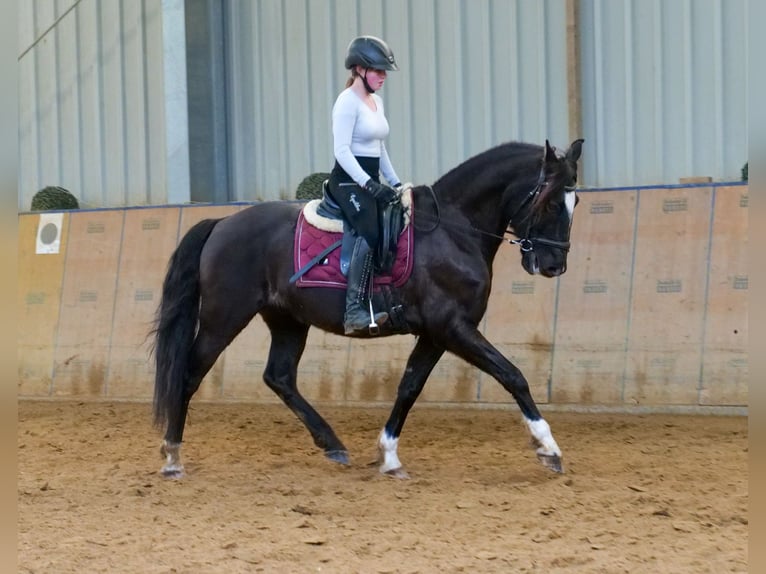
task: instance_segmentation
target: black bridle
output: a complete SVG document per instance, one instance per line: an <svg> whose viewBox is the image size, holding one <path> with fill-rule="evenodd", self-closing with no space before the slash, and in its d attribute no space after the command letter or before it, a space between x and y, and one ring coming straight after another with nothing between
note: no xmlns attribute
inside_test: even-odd
<svg viewBox="0 0 766 574"><path fill-rule="evenodd" d="M518 245L523 253L534 251L534 245L538 244L560 249L566 252L570 250L570 242L553 240L542 237L529 237L530 226L526 237L514 239L505 238L506 234L517 235L512 230L506 229L503 236L470 226L469 230L478 234L493 237L514 245ZM530 201L539 194L543 186L547 184L545 177L544 165L540 171L535 187L526 195L509 220L507 225L509 228L513 221ZM431 218L434 222L433 226L424 232L429 233L434 230L440 225L444 225L460 231L466 230L466 226L449 222L443 222L441 218L438 200L431 186L425 186L429 191L435 204L436 216L421 214L421 217ZM574 187L566 187L567 191L574 190Z"/></svg>
<svg viewBox="0 0 766 574"><path fill-rule="evenodd" d="M533 252L535 243L552 247L568 252L570 248L570 242L553 240L542 237L529 237L532 226L530 226L526 237L510 240L503 237L503 240L511 244L519 246L522 252ZM548 184L546 183L544 165L540 171L535 187L530 191L515 211L509 220L508 225L509 226L525 206L535 197L539 194L543 186ZM504 234L509 234L516 235L513 231L507 229Z"/></svg>

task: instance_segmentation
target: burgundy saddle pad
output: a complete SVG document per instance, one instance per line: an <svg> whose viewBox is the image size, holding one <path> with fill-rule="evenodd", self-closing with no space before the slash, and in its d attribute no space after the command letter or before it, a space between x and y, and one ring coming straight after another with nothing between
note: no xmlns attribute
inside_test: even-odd
<svg viewBox="0 0 766 574"><path fill-rule="evenodd" d="M294 271L298 271L326 248L342 238L342 233L325 231L311 225L305 218L302 210L297 223L294 244ZM398 238L396 257L390 275L374 275L374 288L384 285L398 287L404 284L411 274L413 262L413 228L412 217ZM347 285L346 277L340 272L340 247L338 247L298 279L295 284L299 287L330 287L346 289Z"/></svg>

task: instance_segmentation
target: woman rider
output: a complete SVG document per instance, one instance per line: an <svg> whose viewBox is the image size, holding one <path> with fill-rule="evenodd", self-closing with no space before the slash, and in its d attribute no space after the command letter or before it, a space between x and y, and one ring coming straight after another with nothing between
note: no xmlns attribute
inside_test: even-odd
<svg viewBox="0 0 766 574"><path fill-rule="evenodd" d="M385 116L382 99L375 92L382 87L388 71L399 70L392 52L383 40L372 36L359 36L348 45L345 67L352 72L345 89L338 96L333 107L332 118L335 163L329 181L329 192L341 208L356 237L349 264L344 322L344 334L366 332L372 321L381 325L389 318L386 312L375 313L373 318L370 310L363 306L373 268L373 257L378 241L378 209L399 198L399 193L394 189L401 185L387 153L384 142L389 133L389 125ZM380 172L391 185L380 184Z"/></svg>

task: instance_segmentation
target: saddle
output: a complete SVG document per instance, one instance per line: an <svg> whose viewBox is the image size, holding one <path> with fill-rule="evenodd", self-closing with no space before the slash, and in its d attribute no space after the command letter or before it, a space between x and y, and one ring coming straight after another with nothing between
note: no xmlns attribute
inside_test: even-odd
<svg viewBox="0 0 766 574"><path fill-rule="evenodd" d="M301 212L296 227L294 253L295 274L289 280L299 287L329 287L346 288L346 279L351 253L356 235L344 219L340 208L327 191L327 180L323 185L323 198L309 201ZM400 202L379 211L380 240L375 255L375 268L373 289L386 285L397 287L405 283L412 271L413 249L411 184L407 184L403 190Z"/></svg>

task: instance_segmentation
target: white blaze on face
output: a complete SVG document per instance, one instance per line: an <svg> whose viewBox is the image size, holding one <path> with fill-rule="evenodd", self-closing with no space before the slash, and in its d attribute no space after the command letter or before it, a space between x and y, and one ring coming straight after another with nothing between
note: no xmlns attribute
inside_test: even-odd
<svg viewBox="0 0 766 574"><path fill-rule="evenodd" d="M576 200L576 195L575 191L569 191L565 193L565 204L569 215L570 221L572 221Z"/></svg>

